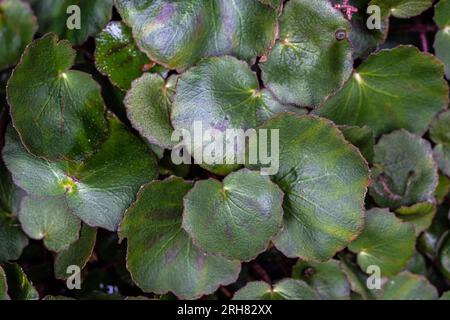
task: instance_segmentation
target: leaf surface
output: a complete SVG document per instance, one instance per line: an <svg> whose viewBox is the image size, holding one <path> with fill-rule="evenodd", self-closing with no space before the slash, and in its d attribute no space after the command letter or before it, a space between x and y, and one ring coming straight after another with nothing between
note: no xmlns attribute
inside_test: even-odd
<svg viewBox="0 0 450 320"><path fill-rule="evenodd" d="M445 66L446 73L448 80L450 77L450 0L440 0L435 7L435 17L434 19L440 30L437 33L435 37L434 47L436 56L444 62Z"/></svg>
<svg viewBox="0 0 450 320"><path fill-rule="evenodd" d="M316 106L328 96L339 89L351 75L353 61L350 43L347 38L351 26L336 9L327 1L291 0L285 6L283 15L279 19L279 39L267 57L267 61L261 64L262 78L265 84L281 102L303 106Z"/></svg>
<svg viewBox="0 0 450 320"><path fill-rule="evenodd" d="M387 16L391 15L398 18L410 18L418 15L432 6L433 2L432 0L373 0L369 3L372 5L376 5L380 7L382 15Z"/></svg>
<svg viewBox="0 0 450 320"><path fill-rule="evenodd" d="M108 76L114 84L123 90L128 90L131 86L133 80L139 78L142 74L144 66L150 62L146 55L137 48L131 33L131 29L122 22L112 21L104 28L102 32L97 35L96 40L95 62L99 71Z"/></svg>
<svg viewBox="0 0 450 320"><path fill-rule="evenodd" d="M21 144L14 130L10 127L7 132L6 143L3 153L6 164L11 171L17 184L30 194L38 196L64 196L68 206L74 214L92 227L100 227L110 230L116 230L125 210L132 202L140 186L156 178L157 174L157 169L155 157L151 152L139 139L134 136L115 118L111 116L110 121L111 131L110 135L97 153L81 164L76 164L66 161L52 162L35 157L27 152Z"/></svg>
<svg viewBox="0 0 450 320"><path fill-rule="evenodd" d="M127 254L127 267L137 285L146 292L153 292L157 294L164 294L170 291L180 298L185 299L193 299L214 292L221 284L226 285L236 281L241 266L238 261L230 261L218 256L208 255L196 247L189 236L181 227L183 206L183 198L192 187L191 182L186 182L179 178L172 177L162 181L155 181L143 187L139 193L137 200L128 210L120 228L120 235L121 239L127 238L128 243Z"/></svg>
<svg viewBox="0 0 450 320"><path fill-rule="evenodd" d="M8 291L11 300L38 300L39 296L37 291L29 280L27 276L19 264L15 263L6 263L2 265L6 275Z"/></svg>
<svg viewBox="0 0 450 320"><path fill-rule="evenodd" d="M368 171L367 164L355 147L345 141L342 134L332 123L325 119L309 116L297 116L285 113L267 121L261 128L266 129L279 129L279 171L271 179L280 186L285 195L283 207L284 211L284 228L274 241L276 247L289 257L299 257L308 261L325 261L330 259L335 252L343 248L359 234L363 226L363 201L368 183Z"/></svg>
<svg viewBox="0 0 450 320"><path fill-rule="evenodd" d="M37 240L43 240L47 248L53 251L58 252L67 247L78 239L81 226L81 222L76 216L72 214L63 197L47 197L47 198L27 196L22 201L19 217L23 231L31 238Z"/></svg>
<svg viewBox="0 0 450 320"><path fill-rule="evenodd" d="M93 152L105 137L107 132L107 127L104 115L105 109L99 86L88 74L79 71L69 70L75 60L75 52L67 41L59 41L54 34L47 34L27 47L18 66L17 66L8 82L7 92L13 123L20 135L21 139L29 151L38 156L50 159L65 158L78 159Z"/></svg>
<svg viewBox="0 0 450 320"><path fill-rule="evenodd" d="M267 177L243 168L242 170L229 174L222 182L212 179L197 182L194 187L184 198L183 228L190 234L196 244L205 251L212 254L220 254L226 257L243 261L251 260L267 248L270 240L277 234L281 227L283 210L282 211L283 194L279 188Z"/></svg>
<svg viewBox="0 0 450 320"><path fill-rule="evenodd" d="M445 111L438 116L433 122L431 126L430 133L431 138L436 144L433 151L436 160L438 164L440 170L446 175L450 177L450 111Z"/></svg>
<svg viewBox="0 0 450 320"><path fill-rule="evenodd" d="M0 71L14 65L18 62L23 51L26 45L32 41L34 35L37 30L37 25L36 20L30 7L24 2L17 0L7 0L0 2L0 11L1 15L0 22L0 43L3 43L0 47Z"/></svg>
<svg viewBox="0 0 450 320"><path fill-rule="evenodd" d="M310 263L300 260L293 266L292 277L304 281L314 289L316 290L321 299L328 300L348 300L350 295L350 284L345 274L341 269L340 262L332 259L330 261L322 263Z"/></svg>
<svg viewBox="0 0 450 320"><path fill-rule="evenodd" d="M379 299L382 300L434 300L438 298L438 293L435 287L429 283L425 277L417 275L411 273L406 271L407 272L402 272L395 276L390 279L383 287L383 292Z"/></svg>
<svg viewBox="0 0 450 320"><path fill-rule="evenodd" d="M429 142L404 130L398 130L382 137L375 147L374 167L372 170L373 183L370 189L370 194L374 199L377 204L381 207L397 208L403 206L410 206L417 203L422 202L432 201L434 191L437 187L438 179L437 166L433 158L431 147Z"/></svg>
<svg viewBox="0 0 450 320"><path fill-rule="evenodd" d="M129 90L125 99L125 103L127 110L127 114L134 128L151 143L155 144L161 147L170 149L174 144L171 140L173 129L170 120L170 115L172 107L172 100L174 93L173 82L164 80L160 75L154 74L146 73L141 77L134 81L130 90Z"/></svg>
<svg viewBox="0 0 450 320"><path fill-rule="evenodd" d="M422 53L417 48L410 46L400 46L391 50L384 50L372 55L357 68L350 79L341 90L329 99L315 112L319 115L330 119L340 125L353 125L362 126L366 125L373 129L375 136L390 132L396 129L404 128L414 133L422 134L426 131L434 116L448 106L448 86L443 77L443 68L441 63L431 55Z"/></svg>
<svg viewBox="0 0 450 320"><path fill-rule="evenodd" d="M357 261L362 270L366 270L370 266L375 265L379 267L381 272L381 277L389 277L401 271L407 264L414 254L415 240L415 233L412 224L401 222L394 214L382 209L372 209L367 212L363 231L358 238L349 245L350 250L358 254Z"/></svg>
<svg viewBox="0 0 450 320"><path fill-rule="evenodd" d="M112 15L113 0L79 0L75 1L69 0L30 0L32 7L38 18L39 28L40 33L43 34L50 32L56 33L59 37L67 39L72 43L76 45L81 45L91 36L95 36L107 23L111 19ZM73 5L79 6L79 29L76 24L78 12L73 10ZM68 28L68 24L75 26Z"/></svg>
<svg viewBox="0 0 450 320"><path fill-rule="evenodd" d="M67 273L69 266L73 265L78 266L81 270L85 267L91 256L96 242L97 233L97 229L89 227L84 225L81 230L80 236L78 240L73 243L68 247L57 254L54 261L54 274L57 279L66 279L74 273Z"/></svg>
<svg viewBox="0 0 450 320"><path fill-rule="evenodd" d="M273 288L268 284L262 281L250 282L234 294L233 300L319 300L317 293L303 281L294 279L286 279L277 283Z"/></svg>
<svg viewBox="0 0 450 320"><path fill-rule="evenodd" d="M230 54L247 61L255 61L256 57L265 53L273 43L275 38L277 12L269 6L255 0L240 1L232 0L211 0L206 3L202 0L171 1L167 0L158 0L140 4L136 1L116 0L116 6L124 21L133 28L133 33L138 45L151 59L171 69L184 69L194 64L203 57Z"/></svg>

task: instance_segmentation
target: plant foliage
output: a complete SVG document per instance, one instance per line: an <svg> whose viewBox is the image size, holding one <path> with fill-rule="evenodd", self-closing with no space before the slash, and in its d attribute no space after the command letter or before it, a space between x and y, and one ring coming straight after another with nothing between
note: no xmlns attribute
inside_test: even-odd
<svg viewBox="0 0 450 320"><path fill-rule="evenodd" d="M75 6L69 0L0 0L0 300L121 299L261 299L265 300L448 299L450 286L450 126L449 95L450 59L450 0L349 0L354 12L339 9L344 2L336 0L78 0ZM205 164L203 151L212 145L206 134L211 131L223 138L229 128L254 132L245 142L222 153L214 151L215 162ZM251 161L252 137L258 140L259 155L267 151L277 158L277 170L269 173L263 160ZM69 290L66 284L73 266L80 269L81 290ZM195 143L184 146L172 136L181 131L198 138ZM374 17L367 7L379 8L379 29L370 28L366 21ZM244 161L226 163L236 152ZM179 164L172 155L177 154L189 162ZM200 121L203 125L198 133L193 126ZM269 131L267 146L260 142ZM379 277L378 285L372 286L373 277Z"/></svg>

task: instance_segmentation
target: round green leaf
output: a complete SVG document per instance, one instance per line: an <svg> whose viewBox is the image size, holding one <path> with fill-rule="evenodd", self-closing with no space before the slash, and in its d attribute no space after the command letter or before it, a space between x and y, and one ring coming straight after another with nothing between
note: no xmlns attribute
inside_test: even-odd
<svg viewBox="0 0 450 320"><path fill-rule="evenodd" d="M75 1L71 0L30 0L32 7L38 18L39 28L40 33L54 32L59 36L68 40L76 45L81 45L87 40L89 36L95 36L107 23L111 19L112 15L113 0L79 0ZM79 28L69 28L67 24L76 22L78 12L73 10L73 4L79 7Z"/></svg>
<svg viewBox="0 0 450 320"><path fill-rule="evenodd" d="M350 284L345 274L341 269L339 261L333 260L323 263L310 263L300 260L293 266L292 276L293 278L303 280L314 289L316 290L320 298L324 300L348 300L350 295Z"/></svg>
<svg viewBox="0 0 450 320"><path fill-rule="evenodd" d="M54 261L54 274L57 279L67 279L73 273L67 273L68 266L74 265L78 266L80 270L84 268L92 254L96 240L97 233L97 229L89 227L85 225L81 228L80 238L68 247L57 254Z"/></svg>
<svg viewBox="0 0 450 320"><path fill-rule="evenodd" d="M5 263L3 266L6 275L8 291L9 295L12 300L39 300L39 295L37 291L29 280L27 276L24 272L22 268L16 263Z"/></svg>
<svg viewBox="0 0 450 320"><path fill-rule="evenodd" d="M268 56L267 61L261 64L262 78L265 84L282 103L289 103L304 106L315 106L342 86L351 74L353 62L350 42L348 41L347 36L350 31L350 25L337 10L336 11L328 1L292 0L287 3L279 22L279 39Z"/></svg>
<svg viewBox="0 0 450 320"><path fill-rule="evenodd" d="M170 114L172 106L171 100L174 92L171 82L167 82L159 75L155 74L145 73L143 76L133 82L131 90L129 90L125 99L125 104L127 108L127 114L134 128L151 143L161 147L170 149L173 145L171 138L173 130L170 120Z"/></svg>
<svg viewBox="0 0 450 320"><path fill-rule="evenodd" d="M47 197L47 198L27 196L22 200L19 218L23 231L31 238L37 240L43 240L46 247L50 250L58 252L67 247L78 239L81 226L80 220L72 214L63 197Z"/></svg>
<svg viewBox="0 0 450 320"><path fill-rule="evenodd" d="M193 299L214 292L220 284L226 285L236 281L241 266L238 261L229 261L222 257L207 255L195 246L189 236L181 227L183 206L183 198L193 185L178 178L173 177L162 181L155 181L142 188L138 195L137 201L128 209L120 228L120 237L128 240L127 259L127 267L138 286L146 292L153 292L157 294L163 294L170 291L180 298L187 299Z"/></svg>
<svg viewBox="0 0 450 320"><path fill-rule="evenodd" d="M440 29L436 35L434 45L436 56L441 59L444 63L447 77L450 79L450 0L440 0L435 7L435 16L434 20Z"/></svg>
<svg viewBox="0 0 450 320"><path fill-rule="evenodd" d="M8 290L6 275L4 271L0 265L0 301L3 300L8 300L10 299L7 292Z"/></svg>
<svg viewBox="0 0 450 320"><path fill-rule="evenodd" d="M447 111L440 114L433 122L431 126L430 133L431 139L437 144L433 150L435 158L438 164L440 170L445 174L450 177L450 111Z"/></svg>
<svg viewBox="0 0 450 320"><path fill-rule="evenodd" d="M89 75L79 71L68 70L74 62L75 52L67 41L58 42L56 35L49 34L27 46L19 64L9 80L7 89L8 99L11 109L11 115L14 126L18 131L23 142L29 151L36 155L52 159L67 157L77 159L92 152L105 137L107 130L106 122L104 116L104 106L99 86Z"/></svg>
<svg viewBox="0 0 450 320"><path fill-rule="evenodd" d="M74 164L70 162L52 162L35 157L25 151L13 129L9 128L7 132L6 143L3 153L3 157L17 184L30 194L40 196L64 196L70 210L87 224L93 227L101 227L112 231L117 229L125 209L132 203L139 187L157 177L157 167L155 158L151 152L139 139L134 136L115 118L110 117L110 135L97 153L82 163Z"/></svg>
<svg viewBox="0 0 450 320"><path fill-rule="evenodd" d="M408 223L404 223L387 210L377 209L371 209L366 214L365 225L363 231L357 239L350 244L348 248L353 252L358 253L357 262L364 272L369 266L374 265L380 267L382 277L388 277L397 273L403 269L414 254L415 242L415 234L413 226Z"/></svg>
<svg viewBox="0 0 450 320"><path fill-rule="evenodd" d="M328 120L310 116L297 116L285 113L267 121L261 128L266 129L279 129L279 159L280 167L278 173L272 178L280 187L285 194L284 203L284 228L274 241L275 246L289 257L300 257L304 260L311 261L325 261L329 259L338 251L342 249L359 234L363 226L363 202L368 183L368 166L356 148L347 142L340 131Z"/></svg>
<svg viewBox="0 0 450 320"><path fill-rule="evenodd" d="M258 173L243 169L227 176L222 182L212 179L197 182L194 187L184 198L183 228L188 232L198 246L208 253L219 254L235 259L248 261L254 258L268 247L270 241L280 230L283 212L282 208L283 194L279 188L266 176L262 176Z"/></svg>
<svg viewBox="0 0 450 320"><path fill-rule="evenodd" d="M233 300L318 300L319 298L316 292L303 281L294 279L286 279L279 282L273 287L263 281L250 282L244 287L235 293Z"/></svg>
<svg viewBox="0 0 450 320"><path fill-rule="evenodd" d="M425 277L418 275L413 274L409 272L405 271L400 273L389 280L383 287L383 292L379 299L384 300L434 300L438 298L438 293L435 287L429 283Z"/></svg>
<svg viewBox="0 0 450 320"><path fill-rule="evenodd" d="M437 166L433 158L431 147L429 142L404 130L399 130L383 136L375 147L374 167L372 170L372 175L373 183L370 189L370 194L374 199L377 204L381 207L397 208L403 206L409 206L421 202L433 201L433 194L438 182Z"/></svg>
<svg viewBox="0 0 450 320"><path fill-rule="evenodd" d="M32 41L34 35L37 30L37 22L29 5L19 0L5 0L0 2L0 43L3 43L0 47L0 70L2 70L16 64L19 60L24 49L27 44Z"/></svg>
<svg viewBox="0 0 450 320"><path fill-rule="evenodd" d="M125 0L117 0L116 5L119 12L125 22L132 27L137 44L151 59L171 69L183 69L194 64L205 56L231 54L248 61L255 61L256 57L265 53L272 45L275 38L277 11L257 0L238 1L234 0L212 0L207 3L202 0L191 0L179 1L159 0L142 3Z"/></svg>
<svg viewBox="0 0 450 320"><path fill-rule="evenodd" d="M441 63L431 55L422 53L417 48L409 46L401 46L391 50L383 50L371 56L358 67L351 78L340 91L329 99L315 112L341 125L355 125L362 126L366 125L373 129L375 136L401 128L404 128L414 133L423 134L436 114L448 106L448 86L443 77L443 68Z"/></svg>
<svg viewBox="0 0 450 320"><path fill-rule="evenodd" d="M202 143L195 143L193 147L189 144L185 147L198 163L202 163L203 147L213 144L204 133L208 130L217 130L217 141L220 141L219 136L223 135L224 145L220 145L220 142L215 142L225 151L225 133L226 129L241 129L245 130L256 127L260 122L287 108L282 107L266 90L260 91L256 75L250 69L246 63L229 56L206 58L196 66L187 71L179 78L171 116L173 126L177 130L187 130L194 139L196 135L194 131L200 131L203 138ZM239 167L239 165L218 165L212 166L203 165L209 170L217 174L225 175ZM223 163L228 155L224 151L223 159L217 159ZM194 130L194 126L201 124L201 129ZM235 151L242 154L244 149Z"/></svg>
<svg viewBox="0 0 450 320"><path fill-rule="evenodd" d="M108 76L114 84L123 90L128 90L131 86L132 81L140 77L143 71L143 67L150 62L146 55L137 48L131 33L131 29L122 22L112 21L105 28L96 38L95 62L99 71Z"/></svg>
<svg viewBox="0 0 450 320"><path fill-rule="evenodd" d="M410 18L418 15L432 6L434 0L373 0L369 3L372 5L376 5L380 7L382 15L387 16L391 15L398 18Z"/></svg>
<svg viewBox="0 0 450 320"><path fill-rule="evenodd" d="M447 231L447 232L443 234L439 242L438 247L438 256L440 269L443 275L448 279L450 279L450 231Z"/></svg>

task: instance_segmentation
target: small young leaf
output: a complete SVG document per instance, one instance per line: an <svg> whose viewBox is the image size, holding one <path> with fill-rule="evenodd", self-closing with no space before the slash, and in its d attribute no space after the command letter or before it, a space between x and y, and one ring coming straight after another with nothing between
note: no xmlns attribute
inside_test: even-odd
<svg viewBox="0 0 450 320"><path fill-rule="evenodd" d="M418 275L413 274L409 272L405 271L400 273L389 280L383 287L383 292L379 298L381 300L434 300L438 298L438 293L435 287L429 283L425 277Z"/></svg>
<svg viewBox="0 0 450 320"><path fill-rule="evenodd" d="M224 255L226 257L243 261L248 261L254 258L268 247L269 242L279 231L281 227L283 210L282 211L283 194L279 188L266 177L246 169L229 174L222 182L213 179L197 182L194 187L184 198L183 228L188 232L198 246L208 253Z"/></svg>
<svg viewBox="0 0 450 320"><path fill-rule="evenodd" d="M127 238L128 242L127 257L127 267L138 286L146 292L153 292L157 294L164 294L170 291L180 298L187 299L194 299L206 294L214 292L220 284L226 285L236 281L241 266L238 261L229 261L222 257L207 255L195 246L189 236L181 227L183 206L183 198L192 187L191 183L184 181L180 178L172 177L163 181L155 181L143 187L139 193L136 201L127 211L119 232L121 239Z"/></svg>
<svg viewBox="0 0 450 320"><path fill-rule="evenodd" d="M441 63L432 55L421 53L417 48L410 46L401 46L391 50L383 50L371 56L358 67L351 78L340 91L329 99L315 112L341 125L355 125L362 126L366 125L373 129L375 136L392 131L396 129L404 128L414 133L423 134L436 114L447 107L449 103L449 88L443 76L443 68Z"/></svg>
<svg viewBox="0 0 450 320"><path fill-rule="evenodd" d="M75 60L75 52L67 41L58 42L56 35L49 34L33 42L25 51L19 64L14 71L8 82L7 90L12 120L24 144L30 152L40 157L44 157L49 159L66 158L78 159L93 152L106 135L107 127L104 115L104 105L99 86L88 74L79 71L69 70Z"/></svg>
<svg viewBox="0 0 450 320"><path fill-rule="evenodd" d="M131 86L132 81L138 78L142 75L144 66L151 61L137 47L131 33L131 29L122 22L112 21L105 28L96 38L95 62L99 71L108 76L113 83L123 90L128 90Z"/></svg>
<svg viewBox="0 0 450 320"><path fill-rule="evenodd" d="M19 218L24 232L31 238L37 240L43 240L47 248L53 251L58 252L67 247L78 239L81 226L81 222L76 216L72 214L63 197L39 197L27 196L22 200Z"/></svg>
<svg viewBox="0 0 450 320"><path fill-rule="evenodd" d="M2 44L0 47L0 71L14 65L18 62L23 51L26 45L32 41L34 35L37 30L37 22L29 5L19 0L5 0L0 2L0 43Z"/></svg>
<svg viewBox="0 0 450 320"><path fill-rule="evenodd" d="M342 86L352 73L352 61L351 46L347 36L350 31L350 25L332 5L327 1L292 0L287 3L283 14L280 18L280 23L279 39L268 56L267 61L261 64L262 78L266 85L282 103L288 103L303 106L315 106Z"/></svg>
<svg viewBox="0 0 450 320"><path fill-rule="evenodd" d="M328 300L348 300L350 295L350 284L345 274L341 269L339 261L333 260L323 263L310 263L300 260L293 266L292 276L293 278L303 280L314 289L316 290L321 299Z"/></svg>
<svg viewBox="0 0 450 320"><path fill-rule="evenodd" d="M170 120L170 113L172 108L172 104L171 100L174 93L174 88L172 88L172 82L166 82L160 75L154 74L146 73L132 83L132 88L128 92L124 102L127 109L127 115L133 126L144 137L151 143L155 144L161 147L170 149L174 144L171 140L173 129Z"/></svg>
<svg viewBox="0 0 450 320"><path fill-rule="evenodd" d="M423 202L432 201L433 194L438 182L437 166L433 158L431 147L429 142L404 130L399 130L383 136L375 147L374 167L372 170L373 183L370 189L370 194L380 207L387 207L395 209L404 206L410 206L419 202Z"/></svg>
<svg viewBox="0 0 450 320"><path fill-rule="evenodd" d="M294 279L286 279L279 282L273 287L263 281L250 282L244 287L235 293L233 300L318 300L319 298L317 293L303 281Z"/></svg>
<svg viewBox="0 0 450 320"><path fill-rule="evenodd" d="M367 211L364 229L360 236L348 246L350 250L358 254L357 259L359 265L363 271L372 265L378 266L381 271L381 276L388 277L397 273L403 269L414 254L415 238L414 228L411 224L402 222L387 210L377 209Z"/></svg>
<svg viewBox="0 0 450 320"><path fill-rule="evenodd" d="M264 129L279 129L279 172L271 178L277 183L285 194L284 205L284 228L274 241L276 247L289 257L299 257L308 261L325 261L330 259L335 252L342 249L359 234L363 226L363 200L368 186L368 169L367 164L355 147L349 144L344 138L341 132L328 120L310 116L297 116L285 113L273 118L260 127Z"/></svg>
<svg viewBox="0 0 450 320"><path fill-rule="evenodd" d="M111 19L112 15L113 0L80 0L76 1L68 0L30 0L32 7L38 18L39 26L39 30L41 34L52 32L63 38L67 39L75 45L81 45L87 40L89 36L95 36L107 23ZM70 10L74 5L78 6L79 12L75 10Z"/></svg>
<svg viewBox="0 0 450 320"><path fill-rule="evenodd" d="M276 29L276 10L256 0L237 1L233 0L210 0L207 5L203 0L187 0L181 1L157 0L141 4L135 1L117 0L116 6L125 23L132 27L134 36L138 45L151 59L171 69L184 69L194 64L203 57L230 54L250 62L254 62L256 57L265 53L274 42Z"/></svg>
<svg viewBox="0 0 450 320"><path fill-rule="evenodd" d="M88 227L89 226L84 225L81 230L80 236L78 240L73 243L67 248L61 251L56 255L54 263L54 271L56 279L66 279L71 275L67 273L67 268L72 265L75 265L83 269L89 260L92 254L96 240L97 233L97 229Z"/></svg>

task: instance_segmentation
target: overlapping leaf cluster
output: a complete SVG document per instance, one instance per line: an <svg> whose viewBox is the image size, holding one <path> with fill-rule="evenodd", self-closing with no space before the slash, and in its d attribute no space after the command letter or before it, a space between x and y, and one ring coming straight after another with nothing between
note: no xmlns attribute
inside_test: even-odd
<svg viewBox="0 0 450 320"><path fill-rule="evenodd" d="M151 298L318 299L446 299L450 281L450 132L449 87L450 0L440 0L434 8L432 0L350 0L359 11L351 18L334 8L335 0L188 0L184 1L82 0L77 2L82 14L81 29L69 30L66 26L68 1L0 0L0 53L2 161L0 171L0 299L64 299L64 294L77 298L122 298L139 295ZM270 176L261 175L262 164L232 165L174 165L169 154L180 146L170 138L175 130L191 130L194 122L201 121L205 129L279 129L279 170ZM420 49L410 44L397 45L390 35L398 19L434 16L436 30L435 55L428 53L426 38ZM83 269L82 291L69 293L63 282L73 264ZM381 30L368 30L366 8L372 5L380 7ZM380 273L380 287L367 286L371 273ZM196 147L186 149L196 161L199 154Z"/></svg>

